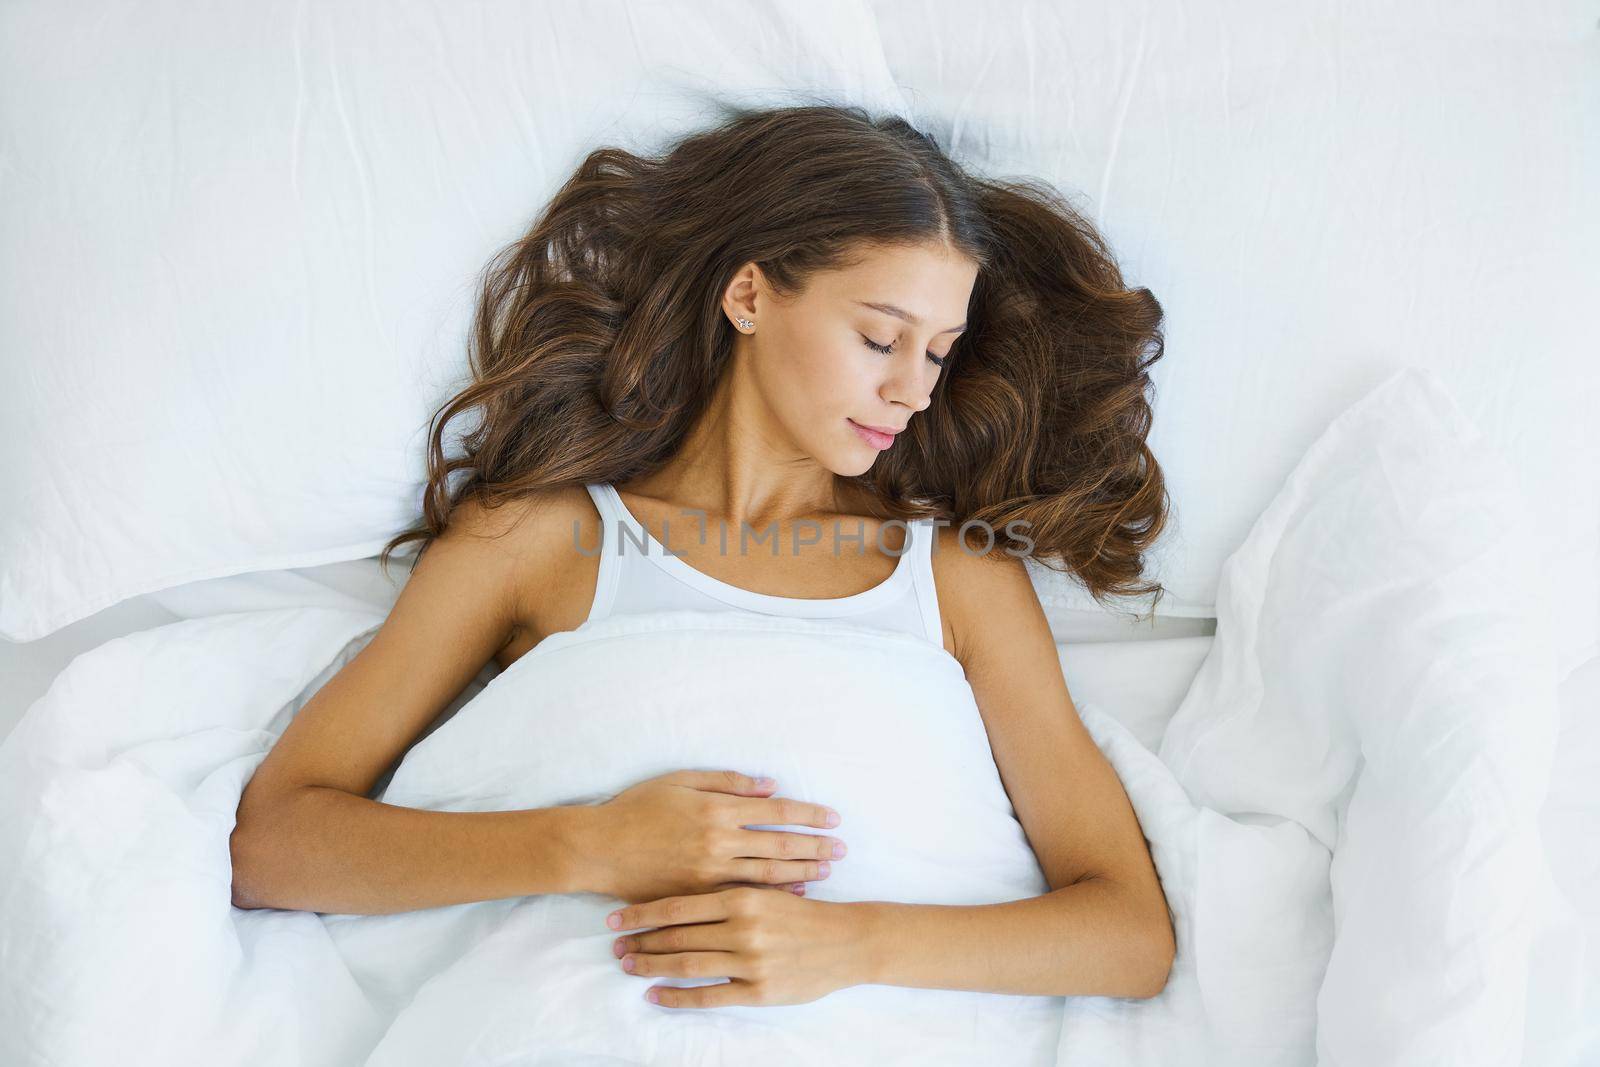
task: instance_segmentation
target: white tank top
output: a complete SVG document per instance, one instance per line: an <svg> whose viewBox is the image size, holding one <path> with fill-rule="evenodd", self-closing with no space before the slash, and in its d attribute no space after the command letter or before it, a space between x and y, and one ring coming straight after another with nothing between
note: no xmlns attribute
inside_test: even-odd
<svg viewBox="0 0 1600 1067"><path fill-rule="evenodd" d="M906 541L893 573L880 584L854 595L825 599L791 598L754 592L727 584L688 565L678 555L672 555L636 520L610 483L585 485L602 518L603 538L596 592L586 624L614 615L666 610L730 611L745 610L770 615L811 618L849 618L853 623L903 632L944 647L940 615L935 592L931 555L937 528L927 519L906 522Z"/></svg>

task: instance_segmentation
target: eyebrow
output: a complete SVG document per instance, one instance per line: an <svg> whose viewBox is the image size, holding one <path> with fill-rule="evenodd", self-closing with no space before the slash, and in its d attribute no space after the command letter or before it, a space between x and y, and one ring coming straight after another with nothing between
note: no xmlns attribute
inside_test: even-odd
<svg viewBox="0 0 1600 1067"><path fill-rule="evenodd" d="M858 305L870 308L901 319L911 324L920 326L922 323L921 319L907 311L891 304L861 301L855 301ZM963 322L940 333L947 333L966 329L967 323Z"/></svg>

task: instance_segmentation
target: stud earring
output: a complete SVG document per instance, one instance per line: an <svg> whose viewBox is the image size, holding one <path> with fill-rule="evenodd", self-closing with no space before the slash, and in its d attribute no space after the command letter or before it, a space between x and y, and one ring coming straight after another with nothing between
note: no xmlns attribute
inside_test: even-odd
<svg viewBox="0 0 1600 1067"><path fill-rule="evenodd" d="M749 330L754 328L754 322L741 317L736 316L735 320L742 329Z"/></svg>

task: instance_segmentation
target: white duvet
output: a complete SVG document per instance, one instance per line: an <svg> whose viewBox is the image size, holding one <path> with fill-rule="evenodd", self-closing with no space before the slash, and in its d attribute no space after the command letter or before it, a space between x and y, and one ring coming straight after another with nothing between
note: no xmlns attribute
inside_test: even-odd
<svg viewBox="0 0 1600 1067"><path fill-rule="evenodd" d="M1400 375L1349 410L1315 445L1224 571L1215 644L1155 755L1093 702L1078 709L1133 800L1175 918L1179 954L1166 990L1153 1000L1030 996L879 986L851 986L806 1005L685 1010L645 1003L646 980L620 971L602 917L619 901L595 893L514 898L378 917L231 908L228 841L241 788L289 719L375 629L376 613L309 608L236 612L133 633L78 657L0 747L0 1063L498 1064L1210 1064L1516 1064L1520 1049L1537 845L1534 817L1548 781L1555 703L1549 655L1515 600L1523 524L1503 473L1430 376ZM783 794L837 807L851 852L807 896L978 905L1048 890L999 779L976 704L957 661L915 638L822 622L693 612L618 618L546 639L411 748L382 795L389 803L462 810L599 802L636 781L681 767L725 768L776 776Z"/></svg>
<svg viewBox="0 0 1600 1067"><path fill-rule="evenodd" d="M1049 890L1001 785L973 696L958 662L929 643L901 634L743 613L673 612L613 619L544 641L408 754L383 796L386 802L437 809L510 809L603 800L642 780L680 768L740 769L777 778L782 795L834 806L851 851L829 878L807 884L808 899L983 904L1034 896ZM881 1062L925 1047L932 1062L975 1063L995 1047L1011 1047L1018 1063L1054 1063L1063 999L870 985L851 987L805 1005L687 1011L650 1005L642 997L647 984L701 985L707 980L637 978L620 971L603 918L619 901L595 893L526 899L508 908L468 909L430 931L429 944L458 958L410 999L369 1062L375 1064L496 1063L540 1052L551 1064L609 1060L632 1063ZM388 948L398 961L418 946L402 922ZM366 951L377 941L361 929L351 936ZM365 920L342 919L332 929L342 944L342 930ZM767 825L759 828L821 833L808 827Z"/></svg>
<svg viewBox="0 0 1600 1067"><path fill-rule="evenodd" d="M589 893L506 899L376 917L230 908L227 839L240 789L297 702L369 635L376 619L359 613L309 609L242 613L176 624L115 641L78 662L32 711L5 748L5 856L24 877L8 879L4 934L8 965L1 1032L24 1062L125 1062L131 1032L150 1061L350 1064L659 1063L880 1062L914 1051L927 1063L974 1064L1003 1047L1016 1063L1056 1063L1064 998L859 985L804 1005L687 1011L647 1004L646 984L702 984L691 979L641 979L620 971L603 917L619 900ZM381 796L388 803L448 810L492 810L602 801L636 782L677 768L734 768L777 777L783 794L839 809L851 854L807 890L812 899L978 904L1029 897L1049 890L1001 785L974 698L957 661L931 644L891 632L741 613L676 612L616 618L546 639L409 751Z"/></svg>

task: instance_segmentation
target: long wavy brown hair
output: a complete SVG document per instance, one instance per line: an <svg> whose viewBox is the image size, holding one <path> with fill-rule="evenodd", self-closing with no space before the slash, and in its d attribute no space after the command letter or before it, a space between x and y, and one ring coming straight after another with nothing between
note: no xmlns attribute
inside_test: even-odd
<svg viewBox="0 0 1600 1067"><path fill-rule="evenodd" d="M624 482L649 473L675 454L730 364L734 332L720 308L722 295L739 267L754 260L778 294L801 292L814 274L850 265L863 247L925 243L952 247L979 265L963 332L926 408L865 474L840 479L865 489L887 519L946 518L955 526L986 522L995 550L1008 550L1077 577L1096 601L1164 592L1158 582L1142 581L1144 552L1166 525L1169 506L1162 473L1146 441L1152 420L1148 369L1162 354L1162 308L1148 289L1127 287L1102 235L1053 188L1039 180L988 180L968 174L927 135L899 117L874 118L860 106L818 105L728 110L718 125L687 137L657 158L605 146L590 152L522 237L500 251L483 271L468 349L471 381L432 415L421 520L382 549L381 567L399 546L421 539L418 557L446 528L452 508L470 497L489 509L539 491L594 482ZM459 415L478 416L456 455L445 455L444 428Z"/></svg>

